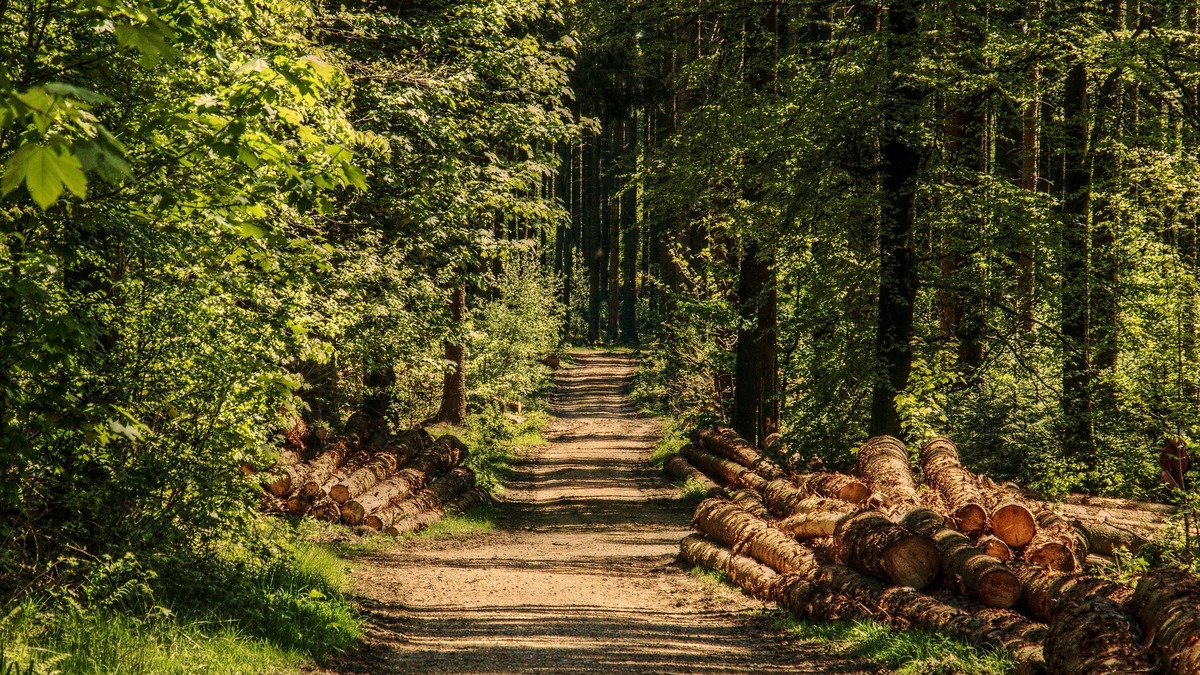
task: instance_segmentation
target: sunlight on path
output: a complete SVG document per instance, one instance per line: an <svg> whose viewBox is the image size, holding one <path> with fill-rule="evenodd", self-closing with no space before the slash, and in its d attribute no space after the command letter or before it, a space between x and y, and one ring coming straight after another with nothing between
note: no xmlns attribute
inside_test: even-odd
<svg viewBox="0 0 1200 675"><path fill-rule="evenodd" d="M551 443L517 462L498 531L466 539L418 542L378 555L356 574L373 624L367 645L342 665L342 673L592 673L611 672L630 673L865 673L861 663L827 655L820 647L782 640L765 627L754 611L762 606L732 590L710 588L673 564L679 540L688 532L690 508L674 499L676 492L647 461L661 430L657 420L639 417L625 396L635 362L626 355L594 352L575 355L577 365L563 372L554 404L557 418L545 433Z"/></svg>

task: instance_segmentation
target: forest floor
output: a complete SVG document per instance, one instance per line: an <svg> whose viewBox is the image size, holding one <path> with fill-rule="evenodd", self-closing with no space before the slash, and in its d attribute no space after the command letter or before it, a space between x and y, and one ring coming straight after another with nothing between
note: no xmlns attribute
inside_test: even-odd
<svg viewBox="0 0 1200 675"><path fill-rule="evenodd" d="M449 539L415 540L360 558L353 575L368 623L366 639L358 648L331 664L324 674L391 673L835 673L862 675L880 670L866 661L832 653L828 645L805 641L775 630L762 604L724 586L693 576L675 561L679 540L686 535L692 508L651 464L648 458L661 433L659 421L638 415L626 395L635 364L629 355L589 351L575 355L575 365L561 372L554 404L555 419L545 432L550 444L527 451L517 460L495 531Z"/></svg>

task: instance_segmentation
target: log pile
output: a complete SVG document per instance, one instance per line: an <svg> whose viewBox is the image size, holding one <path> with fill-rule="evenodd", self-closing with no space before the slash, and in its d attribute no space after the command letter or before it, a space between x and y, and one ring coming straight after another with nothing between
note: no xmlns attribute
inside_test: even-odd
<svg viewBox="0 0 1200 675"><path fill-rule="evenodd" d="M352 418L343 437L327 437L314 457L303 461L302 452L291 448L293 433L287 436L289 447L281 456L280 465L259 475L263 490L263 509L269 512L313 518L398 535L419 530L449 513L461 512L488 501L488 495L475 487L475 475L460 464L467 456L467 447L457 438L448 434L435 440L426 430L418 428L396 433L382 431L368 421Z"/></svg>
<svg viewBox="0 0 1200 675"><path fill-rule="evenodd" d="M934 438L913 455L901 441L888 437L871 438L859 450L855 475L788 473L727 429L701 429L671 466L672 475L695 477L697 471L727 492L714 492L696 508L692 533L681 544L681 558L688 563L721 570L749 593L815 619L873 617L901 628L914 626L947 632L967 641L1005 651L1023 673L1107 674L1156 672L1200 675L1200 579L1179 570L1155 570L1143 575L1135 590L1085 573L1086 561L1122 546L1132 550L1153 536L1149 523L1167 518L1166 509L1140 509L1115 499L1096 504L1046 504L1009 485L1000 485L963 467L954 444L947 438Z"/></svg>

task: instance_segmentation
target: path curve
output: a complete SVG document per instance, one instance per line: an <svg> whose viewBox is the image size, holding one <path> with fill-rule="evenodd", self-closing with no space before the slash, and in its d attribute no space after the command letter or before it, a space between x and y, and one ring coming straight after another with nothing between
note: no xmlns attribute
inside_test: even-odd
<svg viewBox="0 0 1200 675"><path fill-rule="evenodd" d="M575 365L561 372L554 402L555 419L545 432L550 444L527 453L517 463L496 531L466 538L411 542L365 559L353 574L369 620L367 641L328 672L373 673L869 673L875 668L849 658L829 655L823 646L785 638L768 627L757 602L727 588L714 588L689 574L674 562L679 540L687 534L691 508L675 499L676 492L649 463L650 451L660 435L659 421L637 415L626 395L635 362L628 354L585 352L574 355Z"/></svg>

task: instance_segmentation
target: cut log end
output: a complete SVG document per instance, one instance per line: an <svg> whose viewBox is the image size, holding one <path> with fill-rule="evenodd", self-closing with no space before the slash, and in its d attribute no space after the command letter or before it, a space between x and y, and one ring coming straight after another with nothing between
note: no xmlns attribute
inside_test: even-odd
<svg viewBox="0 0 1200 675"><path fill-rule="evenodd" d="M1017 605L1021 598L1022 588L1020 581L1016 575L1006 568L998 568L986 572L980 580L978 592L981 600L986 606L1002 609L1009 609Z"/></svg>
<svg viewBox="0 0 1200 675"><path fill-rule="evenodd" d="M1014 502L1008 502L1001 505L993 512L991 517L994 535L1010 547L1024 547L1033 539L1037 529L1036 522L1033 515L1028 508L1021 504Z"/></svg>
<svg viewBox="0 0 1200 675"><path fill-rule="evenodd" d="M1029 563L1053 570L1064 572L1074 572L1077 568L1077 560L1071 549L1061 543L1053 542L1039 546L1035 549L1027 550L1026 559Z"/></svg>
<svg viewBox="0 0 1200 675"><path fill-rule="evenodd" d="M345 485L339 484L331 487L329 491L329 497L339 504L343 504L349 500L351 496L349 488Z"/></svg>
<svg viewBox="0 0 1200 675"><path fill-rule="evenodd" d="M919 589L927 587L937 579L941 564L941 556L937 545L927 538L917 535L908 535L898 539L883 552L883 566L890 580L897 585Z"/></svg>
<svg viewBox="0 0 1200 675"><path fill-rule="evenodd" d="M856 481L848 484L839 489L836 495L838 499L854 504L863 504L870 500L872 493L864 484Z"/></svg>
<svg viewBox="0 0 1200 675"><path fill-rule="evenodd" d="M977 536L987 530L988 524L988 517L984 508L977 504L966 504L957 509L952 516L957 530L969 536Z"/></svg>
<svg viewBox="0 0 1200 675"><path fill-rule="evenodd" d="M1011 548L1003 541L992 535L987 535L979 539L975 544L987 555L1001 561L1008 561L1013 559L1013 554Z"/></svg>

